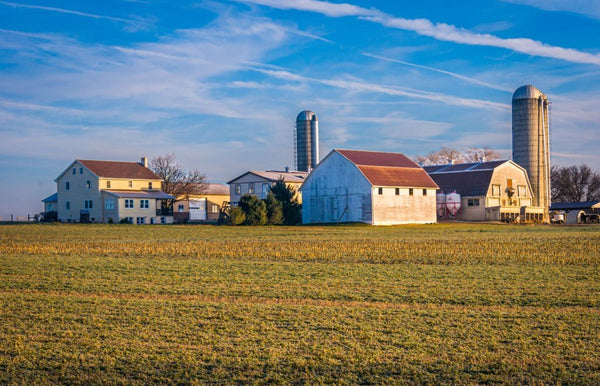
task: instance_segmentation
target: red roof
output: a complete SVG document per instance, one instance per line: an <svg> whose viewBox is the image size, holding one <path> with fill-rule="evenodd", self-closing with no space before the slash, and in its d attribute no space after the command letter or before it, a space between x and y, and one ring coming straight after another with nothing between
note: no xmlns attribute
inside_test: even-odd
<svg viewBox="0 0 600 386"><path fill-rule="evenodd" d="M420 168L420 166L401 153L394 153L370 151L346 150L335 149L340 153L356 165L391 167Z"/></svg>
<svg viewBox="0 0 600 386"><path fill-rule="evenodd" d="M374 186L410 187L438 189L438 187L429 175L421 167L401 153L394 153L348 150L335 150L341 154L351 162L357 166L370 183Z"/></svg>
<svg viewBox="0 0 600 386"><path fill-rule="evenodd" d="M93 173L99 177L132 179L142 179L161 180L161 178L152 171L139 163L135 162L103 161L93 160L76 160L90 170Z"/></svg>

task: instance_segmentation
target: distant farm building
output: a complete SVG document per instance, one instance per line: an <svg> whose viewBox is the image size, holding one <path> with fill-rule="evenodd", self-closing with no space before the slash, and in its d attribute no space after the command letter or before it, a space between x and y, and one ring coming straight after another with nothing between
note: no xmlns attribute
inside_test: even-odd
<svg viewBox="0 0 600 386"><path fill-rule="evenodd" d="M185 197L181 197L173 204L174 214L174 221L181 223L186 222L216 222L219 218L220 211L223 203L229 201L230 197L229 186L221 184L209 183L205 183L204 190L201 194L191 195Z"/></svg>
<svg viewBox="0 0 600 386"><path fill-rule="evenodd" d="M260 199L265 199L270 191L271 186L275 184L278 180L283 180L288 186L297 190L301 186L309 172L297 171L281 171L270 170L266 171L248 171L226 183L230 186L230 202L237 203L243 194L249 194L257 197ZM298 195L299 202L302 202L302 198Z"/></svg>
<svg viewBox="0 0 600 386"><path fill-rule="evenodd" d="M525 169L510 160L499 160L497 161L443 165L425 166L424 169L440 188L438 202L446 196L456 192L460 197L460 210L454 213L444 212L438 212L439 219L455 218L471 221L542 222L544 218L545 208L532 206L533 198L532 189Z"/></svg>
<svg viewBox="0 0 600 386"><path fill-rule="evenodd" d="M583 223L600 222L600 200L595 201L575 202L563 202L551 203L550 211L555 214L562 214L563 221L569 224Z"/></svg>
<svg viewBox="0 0 600 386"><path fill-rule="evenodd" d="M173 219L172 211L165 209L166 201L175 198L161 191L161 178L147 167L147 160L144 156L141 162L127 162L88 160L75 160L56 178L57 188L57 212L59 221L68 222L118 222L124 219L135 224L171 223Z"/></svg>
<svg viewBox="0 0 600 386"><path fill-rule="evenodd" d="M387 225L413 223L436 223L436 192L437 186L422 168L402 154L381 152L334 149L315 167L301 187L303 203L302 216L304 224L317 223L360 222L376 225Z"/></svg>

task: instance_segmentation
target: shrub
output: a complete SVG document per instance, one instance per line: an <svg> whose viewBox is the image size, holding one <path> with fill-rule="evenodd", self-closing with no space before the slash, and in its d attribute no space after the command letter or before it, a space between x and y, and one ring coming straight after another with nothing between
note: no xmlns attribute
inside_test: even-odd
<svg viewBox="0 0 600 386"><path fill-rule="evenodd" d="M246 216L243 210L239 207L232 207L230 211L230 212L228 220L228 224L233 225L240 225L244 223L246 219Z"/></svg>

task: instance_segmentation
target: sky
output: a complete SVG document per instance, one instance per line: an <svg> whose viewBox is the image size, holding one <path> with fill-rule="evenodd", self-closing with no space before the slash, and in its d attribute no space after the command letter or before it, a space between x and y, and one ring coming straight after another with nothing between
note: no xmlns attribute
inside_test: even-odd
<svg viewBox="0 0 600 386"><path fill-rule="evenodd" d="M314 111L319 119L321 159L334 148L401 152L412 158L446 147L463 149L488 146L511 158L511 98L515 88L531 83L547 95L551 103L551 136L552 164L561 165L587 164L600 171L600 0L396 1L237 0L179 1L154 0L104 1L0 1L0 184L0 218L42 212L42 200L56 191L55 178L75 159L130 161L172 153L184 167L202 171L211 182L224 183L248 170L294 168L293 132L296 115L306 109Z"/></svg>

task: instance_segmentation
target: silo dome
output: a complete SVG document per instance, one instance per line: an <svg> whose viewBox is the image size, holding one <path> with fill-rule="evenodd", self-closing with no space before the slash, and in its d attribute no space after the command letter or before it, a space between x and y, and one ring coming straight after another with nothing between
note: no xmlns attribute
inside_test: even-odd
<svg viewBox="0 0 600 386"><path fill-rule="evenodd" d="M298 115L296 120L299 121L309 121L315 119L316 121L316 117L315 113L309 110L305 110L301 112Z"/></svg>
<svg viewBox="0 0 600 386"><path fill-rule="evenodd" d="M513 96L513 100L520 99L537 99L541 96L544 95L541 91L532 85L525 85L520 87L514 92Z"/></svg>

